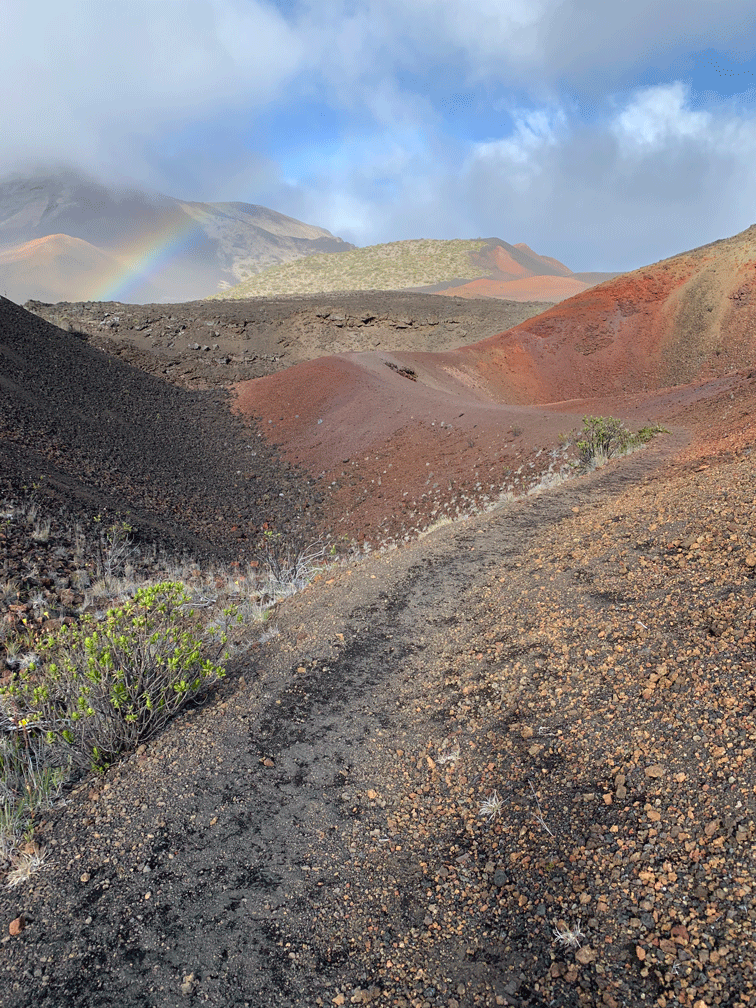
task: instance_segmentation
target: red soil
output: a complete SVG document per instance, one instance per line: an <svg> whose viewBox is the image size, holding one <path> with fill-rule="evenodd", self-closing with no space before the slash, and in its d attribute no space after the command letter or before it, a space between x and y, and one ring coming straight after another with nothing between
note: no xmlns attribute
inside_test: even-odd
<svg viewBox="0 0 756 1008"><path fill-rule="evenodd" d="M503 279L517 279L525 277L529 277L533 275L532 270L517 262L503 247L499 246L490 250L489 259L493 272L494 276L498 275Z"/></svg>
<svg viewBox="0 0 756 1008"><path fill-rule="evenodd" d="M112 258L100 249L86 241L63 234L54 234L35 239L20 245L8 248L0 249L0 264L33 260L40 264L49 264L62 255L76 256L82 259L89 259L98 264L105 261L110 262Z"/></svg>
<svg viewBox="0 0 756 1008"><path fill-rule="evenodd" d="M349 536L355 531L376 542L398 537L443 514L454 514L512 487L519 492L536 482L561 434L578 426L584 413L622 415L638 426L657 421L681 425L698 433L691 457L734 444L732 395L736 397L741 445L755 432L750 418L756 414L754 382L747 374L731 375L756 363L756 227L743 234L603 283L501 335L446 353L353 353L318 359L236 387L236 407L244 414L260 418L268 440L279 445L287 457L330 485L335 530Z"/></svg>
<svg viewBox="0 0 756 1008"><path fill-rule="evenodd" d="M454 368L454 355L354 353L305 362L275 375L239 384L235 406L244 414L258 418L269 440L282 447L287 459L320 478L330 496L334 535L380 543L409 536L440 517L469 511L477 502L498 497L501 490L511 485L518 491L549 463L547 451L558 443L559 434L579 423L579 416L566 417L545 408L536 410L493 403L467 376ZM411 369L417 380L403 376L393 368Z"/></svg>
<svg viewBox="0 0 756 1008"><path fill-rule="evenodd" d="M543 276L529 276L514 280L504 280L484 278L477 279L463 285L438 292L447 296L471 298L472 299L486 297L525 302L530 301L558 302L571 297L589 288L589 284L569 277Z"/></svg>
<svg viewBox="0 0 756 1008"><path fill-rule="evenodd" d="M458 286L450 286L444 289L436 289L437 293L455 297L478 298L495 298L518 301L537 301L556 302L572 296L590 287L588 283L573 277L571 270L555 259L538 255L524 243L509 245L497 239L491 239L480 249L469 254L472 269L485 274Z"/></svg>
<svg viewBox="0 0 756 1008"><path fill-rule="evenodd" d="M459 351L444 353L352 353L297 364L283 372L236 385L236 410L258 420L268 442L280 446L286 459L318 478L329 501L325 510L333 516L329 532L332 538L381 544L409 538L442 517L455 517L490 503L508 491L519 495L534 486L549 467L562 467L549 453L559 450L560 436L580 426L583 413L580 403L532 407L495 402L474 374L460 366Z"/></svg>
<svg viewBox="0 0 756 1008"><path fill-rule="evenodd" d="M525 243L516 243L514 247L527 253L543 263L548 267L548 271L555 270L561 275L566 276L572 275L572 270L555 258L548 256L542 256L536 253Z"/></svg>
<svg viewBox="0 0 756 1008"><path fill-rule="evenodd" d="M502 334L459 351L469 369L482 379L494 399L521 403L589 397L601 390L611 393L636 392L722 375L751 365L756 358L756 226L734 237L607 281Z"/></svg>
<svg viewBox="0 0 756 1008"><path fill-rule="evenodd" d="M485 245L470 254L471 265L481 268L488 279L513 280L539 276L571 276L573 271L555 259L538 255L524 243L511 245L498 239L488 239Z"/></svg>

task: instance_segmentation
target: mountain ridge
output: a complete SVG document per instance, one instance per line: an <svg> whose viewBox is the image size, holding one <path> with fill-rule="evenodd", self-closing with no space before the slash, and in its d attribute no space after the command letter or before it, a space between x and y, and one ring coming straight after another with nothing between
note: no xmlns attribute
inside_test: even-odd
<svg viewBox="0 0 756 1008"><path fill-rule="evenodd" d="M603 282L509 330L459 351L477 375L484 374L493 395L508 402L562 401L596 394L599 387L605 394L646 391L650 389L713 379L755 364L756 355L756 224L738 234L679 254Z"/></svg>
<svg viewBox="0 0 756 1008"><path fill-rule="evenodd" d="M46 263L36 261L25 247L30 242L56 234L83 241L117 261L102 269L86 269L83 260L69 265L68 275L61 275L58 285L67 282L57 300L103 299L112 296L137 303L186 301L201 298L271 265L316 253L326 253L354 247L322 228L307 224L265 207L239 202L204 203L182 200L131 187L112 188L67 169L54 174L14 175L0 182L0 246L14 261L27 263L25 276L0 268L0 284L12 300L44 299Z"/></svg>
<svg viewBox="0 0 756 1008"><path fill-rule="evenodd" d="M554 302L581 292L591 286L556 259L540 256L523 243L516 246L496 237L472 239L410 239L347 250L334 256L312 256L307 261L283 264L258 273L235 287L211 296L218 299L237 299L263 296L270 297L362 290L406 290L469 298L492 297L508 300Z"/></svg>

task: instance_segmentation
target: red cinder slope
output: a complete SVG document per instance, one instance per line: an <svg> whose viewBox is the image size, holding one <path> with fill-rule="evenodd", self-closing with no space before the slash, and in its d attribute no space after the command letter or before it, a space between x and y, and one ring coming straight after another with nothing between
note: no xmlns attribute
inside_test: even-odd
<svg viewBox="0 0 756 1008"><path fill-rule="evenodd" d="M756 363L756 225L742 233L624 275L587 290L511 330L455 352L468 370L482 380L493 398L513 403L550 402L624 392L636 392L715 377Z"/></svg>
<svg viewBox="0 0 756 1008"><path fill-rule="evenodd" d="M547 256L542 256L536 253L525 243L515 243L515 248L527 253L535 259L541 262L547 268L543 269L543 274L549 273L555 270L561 275L565 276L571 276L573 272L570 268L553 257Z"/></svg>
<svg viewBox="0 0 756 1008"><path fill-rule="evenodd" d="M538 255L524 243L511 245L499 239L488 239L485 245L469 255L472 269L485 274L463 284L436 285L433 289L435 293L456 297L481 298L498 298L507 300L557 302L573 296L589 287L590 283L574 277L570 269L555 259Z"/></svg>
<svg viewBox="0 0 756 1008"><path fill-rule="evenodd" d="M352 353L305 362L280 373L237 385L235 407L243 415L259 418L264 435L291 461L313 474L330 497L334 534L359 535L372 542L396 541L443 515L450 516L506 492L521 493L559 471L559 434L578 428L585 413L624 416L636 428L655 421L717 434L706 446L719 453L733 420L750 436L754 381L744 369L756 365L756 226L741 234L603 283L502 334L465 347L441 353L394 352Z"/></svg>
<svg viewBox="0 0 756 1008"><path fill-rule="evenodd" d="M511 280L480 278L459 286L449 288L436 293L452 297L461 297L473 299L482 298L497 298L505 300L525 302L540 301L551 303L562 301L588 289L590 285L574 278L548 275L540 275Z"/></svg>
<svg viewBox="0 0 756 1008"><path fill-rule="evenodd" d="M493 403L474 377L463 373L454 354L366 353L341 354L301 363L276 374L237 384L234 407L244 416L256 418L267 440L278 447L289 461L311 473L328 496L332 539L352 539L358 529L360 538L376 544L407 538L442 516L453 517L478 504L497 499L502 492L522 493L563 464L550 454L563 432L579 424L579 415Z"/></svg>

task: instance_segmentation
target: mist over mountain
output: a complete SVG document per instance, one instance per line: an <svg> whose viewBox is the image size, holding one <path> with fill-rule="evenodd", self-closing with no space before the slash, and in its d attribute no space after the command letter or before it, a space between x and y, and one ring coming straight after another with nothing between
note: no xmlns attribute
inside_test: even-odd
<svg viewBox="0 0 756 1008"><path fill-rule="evenodd" d="M70 169L31 175L15 175L0 183L0 289L12 300L40 299L77 300L116 298L128 302L176 302L203 298L271 266L318 253L341 251L354 247L324 229L297 220L262 206L240 202L208 203L185 201L145 190L109 187ZM53 247L55 252L54 277L49 276ZM55 236L53 244L39 241Z"/></svg>

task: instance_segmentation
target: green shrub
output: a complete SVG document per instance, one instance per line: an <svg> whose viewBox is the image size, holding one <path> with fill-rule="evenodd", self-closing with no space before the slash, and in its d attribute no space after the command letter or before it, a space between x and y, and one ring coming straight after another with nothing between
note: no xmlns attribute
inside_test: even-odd
<svg viewBox="0 0 756 1008"><path fill-rule="evenodd" d="M580 462L585 466L591 466L623 454L640 445L648 443L657 433L667 433L666 429L658 425L644 427L635 434L628 430L623 421L615 417L585 416L583 420L583 428L578 434L575 444Z"/></svg>
<svg viewBox="0 0 756 1008"><path fill-rule="evenodd" d="M608 459L624 453L629 446L632 436L621 420L613 417L601 417L585 416L583 420L584 427L579 433L576 445L580 461L585 465L589 465L598 459Z"/></svg>
<svg viewBox="0 0 756 1008"><path fill-rule="evenodd" d="M660 425L651 425L642 428L633 435L633 444L646 444L655 436L660 433L670 433L667 429Z"/></svg>
<svg viewBox="0 0 756 1008"><path fill-rule="evenodd" d="M110 609L100 621L91 616L46 638L37 648L35 660L18 674L14 683L0 691L0 700L5 711L12 709L15 723L25 730L44 737L50 745L62 745L76 764L102 770L121 754L155 735L175 713L225 675L219 660L224 660L225 630L236 614L232 606L224 610L224 619L206 627L192 608L184 585L169 581L138 590L133 599L119 607Z"/></svg>
<svg viewBox="0 0 756 1008"><path fill-rule="evenodd" d="M4 867L12 861L24 836L30 835L37 813L50 807L58 796L61 785L67 774L68 765L54 765L49 762L49 747L38 734L21 728L14 719L6 714L0 704L0 867Z"/></svg>

